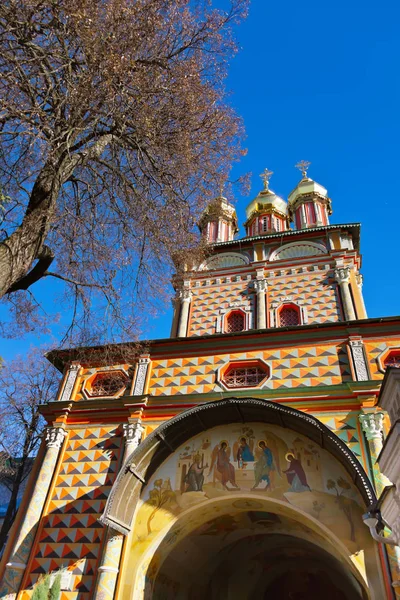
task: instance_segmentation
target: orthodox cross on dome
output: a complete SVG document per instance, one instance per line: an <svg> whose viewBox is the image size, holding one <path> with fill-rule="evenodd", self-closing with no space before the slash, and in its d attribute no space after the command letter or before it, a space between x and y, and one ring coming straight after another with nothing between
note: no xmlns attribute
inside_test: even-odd
<svg viewBox="0 0 400 600"><path fill-rule="evenodd" d="M273 173L273 172L269 170L266 168L260 176L264 183L264 191L268 191L269 187L269 181Z"/></svg>
<svg viewBox="0 0 400 600"><path fill-rule="evenodd" d="M295 165L296 168L299 169L302 174L303 178L306 179L307 177L307 173L308 169L311 164L311 162L309 161L302 160Z"/></svg>

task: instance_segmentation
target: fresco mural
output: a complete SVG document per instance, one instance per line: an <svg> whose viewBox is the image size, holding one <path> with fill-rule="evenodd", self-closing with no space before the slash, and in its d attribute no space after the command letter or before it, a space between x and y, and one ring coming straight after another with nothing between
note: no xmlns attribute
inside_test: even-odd
<svg viewBox="0 0 400 600"><path fill-rule="evenodd" d="M140 511L140 522L146 528L139 528L138 535L148 535L162 528L168 514L177 515L193 506L228 493L243 492L249 495L253 492L265 494L271 497L288 502L313 516L329 527L335 527L335 532L349 547L352 552L356 550L358 534L366 528L362 526L361 514L364 508L361 497L343 467L327 452L307 438L289 430L271 425L257 423L217 427L197 436L180 448L158 469L157 474L146 487L142 497L143 505Z"/></svg>
<svg viewBox="0 0 400 600"><path fill-rule="evenodd" d="M363 574L364 570L363 549L372 545L362 519L365 508L362 498L342 465L331 455L308 438L288 429L264 423L249 423L219 426L199 434L177 449L158 469L143 490L130 540L130 568L125 580L132 586L133 570L138 569L138 576L145 590L146 582L154 578L165 557L181 539L194 528L205 524L206 514L215 517L224 512L215 502L230 498L237 510L263 510L262 498L278 502L289 509L308 514L333 533L340 542L344 551ZM150 563L142 557L155 552L160 534L163 539L163 549L158 548L149 570ZM233 508L219 523L229 531Z"/></svg>

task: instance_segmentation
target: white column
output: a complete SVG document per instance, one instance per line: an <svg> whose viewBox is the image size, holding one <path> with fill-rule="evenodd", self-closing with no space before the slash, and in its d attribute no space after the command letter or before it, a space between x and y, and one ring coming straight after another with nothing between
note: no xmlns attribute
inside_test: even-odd
<svg viewBox="0 0 400 600"><path fill-rule="evenodd" d="M335 269L335 278L338 283L340 287L341 294L345 316L345 320L355 320L356 318L352 299L349 287L350 277L350 267L340 267Z"/></svg>
<svg viewBox="0 0 400 600"><path fill-rule="evenodd" d="M266 314L266 299L267 281L264 279L259 279L254 282L254 286L257 294L257 329L264 329L267 327Z"/></svg>
<svg viewBox="0 0 400 600"><path fill-rule="evenodd" d="M180 293L181 302L181 306L179 324L178 333L178 337L186 337L188 324L190 306L192 295L190 289L184 288Z"/></svg>
<svg viewBox="0 0 400 600"><path fill-rule="evenodd" d="M36 480L33 487L31 497L14 544L10 559L6 566L6 570L3 579L0 590L0 598L7 597L7 600L14 600L18 592L27 564L39 522L57 462L60 448L66 435L64 427L47 427L44 432L46 444L47 448Z"/></svg>
<svg viewBox="0 0 400 600"><path fill-rule="evenodd" d="M119 572L120 562L124 538L122 534L107 526L106 535L106 540L104 546L97 579L93 597L103 600L113 600ZM137 420L124 424L123 429L125 441L125 445L122 466L140 443L144 429L139 418Z"/></svg>
<svg viewBox="0 0 400 600"><path fill-rule="evenodd" d="M357 273L359 274L356 274L356 280L357 286L359 290L360 296L365 318L368 318L362 289L363 283L363 276L361 273Z"/></svg>
<svg viewBox="0 0 400 600"><path fill-rule="evenodd" d="M177 334L179 318L180 300L179 296L176 296L171 299L171 301L173 309L173 318L170 335L171 338L175 338Z"/></svg>

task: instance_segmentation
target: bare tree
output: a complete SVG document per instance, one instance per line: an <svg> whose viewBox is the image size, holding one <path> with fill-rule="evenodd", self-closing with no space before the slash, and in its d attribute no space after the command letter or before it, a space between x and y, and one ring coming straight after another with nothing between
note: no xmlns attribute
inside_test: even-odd
<svg viewBox="0 0 400 600"><path fill-rule="evenodd" d="M29 328L25 316L34 316L34 305L29 288L40 279L53 277L66 283L65 291L75 315L84 325L92 308L103 309L108 319L100 321L103 332L112 326L129 334L140 302L157 294L169 275L170 257L175 249L195 247L194 225L207 202L219 192L232 164L241 154L241 122L226 102L224 85L227 63L235 51L231 27L245 15L247 0L230 0L228 11L214 10L208 0L3 0L0 5L0 179L2 235L0 246L0 297L7 298L25 328Z"/></svg>
<svg viewBox="0 0 400 600"><path fill-rule="evenodd" d="M17 504L22 487L30 472L34 457L37 452L43 427L45 423L39 412L39 407L49 401L54 400L59 382L59 374L53 366L43 357L43 352L39 350L32 350L25 359L19 357L3 366L0 371L0 479L1 485L9 489L9 504L0 533L0 553L6 541L8 533L17 513Z"/></svg>

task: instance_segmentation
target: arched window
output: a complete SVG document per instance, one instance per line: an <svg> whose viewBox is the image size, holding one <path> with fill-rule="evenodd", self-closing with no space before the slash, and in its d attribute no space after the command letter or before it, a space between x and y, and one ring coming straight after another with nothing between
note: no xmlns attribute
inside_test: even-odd
<svg viewBox="0 0 400 600"><path fill-rule="evenodd" d="M400 368L400 350L396 350L391 352L390 352L384 360L384 367L391 367Z"/></svg>
<svg viewBox="0 0 400 600"><path fill-rule="evenodd" d="M230 312L226 318L226 332L229 333L236 332L240 332L245 330L245 315L242 311L234 311Z"/></svg>
<svg viewBox="0 0 400 600"><path fill-rule="evenodd" d="M288 326L295 326L300 325L300 315L299 310L296 306L292 305L283 305L279 312L279 326L283 327Z"/></svg>

